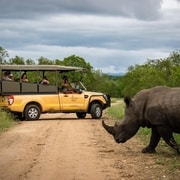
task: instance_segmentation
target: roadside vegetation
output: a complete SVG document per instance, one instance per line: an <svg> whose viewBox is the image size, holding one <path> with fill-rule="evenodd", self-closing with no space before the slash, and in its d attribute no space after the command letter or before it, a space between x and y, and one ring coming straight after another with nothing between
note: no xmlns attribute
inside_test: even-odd
<svg viewBox="0 0 180 180"><path fill-rule="evenodd" d="M133 97L138 91L146 88L150 88L156 86L161 86L180 87L180 50L175 50L174 52L170 53L168 57L161 59L148 59L144 64L140 65L136 65L128 67L127 72L123 74L124 73L118 72L121 74L105 74L98 70L93 69L92 65L89 63L82 57L75 55L68 56L63 59L49 59L42 56L35 60L31 59L25 59L22 57L17 56L10 58L8 52L4 48L0 46L0 63L2 64L33 65L39 65L43 64L48 65L58 65L69 66L82 67L86 69L86 73L77 73L70 72L68 75L69 82L82 81L83 83L89 91L103 92L108 94L112 97L121 98L125 96ZM29 81L32 82L37 78L35 74L29 72L28 77ZM53 85L55 80L54 81L52 74L47 74L49 80ZM15 72L13 73L15 81L18 78L19 74Z"/></svg>
<svg viewBox="0 0 180 180"><path fill-rule="evenodd" d="M158 145L157 149L157 153L155 154L156 158L156 162L157 164L161 164L167 166L168 166L169 172L170 173L174 173L172 172L180 168L180 159L179 155L175 152L173 152L172 148L171 148L161 139L160 143ZM109 108L107 110L107 115L110 117L111 121L111 125L114 125L114 122L117 120L122 120L124 116L124 104L123 99L113 98L113 105ZM147 128L140 128L136 136L141 142L145 146L149 143L151 132L151 130ZM174 134L174 137L177 143L180 144L180 135L178 134Z"/></svg>
<svg viewBox="0 0 180 180"><path fill-rule="evenodd" d="M0 118L1 116L0 123L0 132L1 134L4 130L5 131L16 124L18 122L15 121L13 116L9 113L8 113L5 111L1 109L0 110Z"/></svg>

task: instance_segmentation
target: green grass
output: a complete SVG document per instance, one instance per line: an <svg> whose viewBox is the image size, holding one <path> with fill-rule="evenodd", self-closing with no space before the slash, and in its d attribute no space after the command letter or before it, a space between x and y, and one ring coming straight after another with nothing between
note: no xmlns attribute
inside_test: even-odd
<svg viewBox="0 0 180 180"><path fill-rule="evenodd" d="M115 103L120 99L117 98L111 98L111 103Z"/></svg>
<svg viewBox="0 0 180 180"><path fill-rule="evenodd" d="M16 122L14 120L13 116L9 113L6 112L1 109L0 110L0 118L1 116L0 121L0 133L6 130L16 124Z"/></svg>
<svg viewBox="0 0 180 180"><path fill-rule="evenodd" d="M124 110L125 109L121 108L122 107L117 105L115 106L114 106L108 109L107 113L108 115L113 117L114 118L118 119L122 119L124 115Z"/></svg>
<svg viewBox="0 0 180 180"><path fill-rule="evenodd" d="M124 116L124 106L123 101L122 99L112 98L111 101L112 105L111 107L107 109L107 114L113 118L118 119L122 119Z"/></svg>

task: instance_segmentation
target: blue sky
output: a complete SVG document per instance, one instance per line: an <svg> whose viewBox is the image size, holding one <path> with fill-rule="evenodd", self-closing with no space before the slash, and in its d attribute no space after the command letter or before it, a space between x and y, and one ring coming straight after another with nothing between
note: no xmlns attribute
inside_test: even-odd
<svg viewBox="0 0 180 180"><path fill-rule="evenodd" d="M30 0L13 0L9 1L5 0L0 0L1 4L0 9L0 45L9 52L10 57L19 56L26 59L30 58L35 60L42 56L51 59L63 59L73 54L83 58L92 65L94 69L99 69L105 73L115 73L126 72L129 65L142 64L149 59L161 58L168 57L171 52L180 49L180 1L178 0L114 0Z"/></svg>

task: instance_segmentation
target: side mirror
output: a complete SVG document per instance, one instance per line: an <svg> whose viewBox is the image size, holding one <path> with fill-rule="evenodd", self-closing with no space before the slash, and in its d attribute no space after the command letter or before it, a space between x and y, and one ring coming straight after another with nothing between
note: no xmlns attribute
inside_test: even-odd
<svg viewBox="0 0 180 180"><path fill-rule="evenodd" d="M81 89L77 89L77 93L80 94L82 93L82 90Z"/></svg>

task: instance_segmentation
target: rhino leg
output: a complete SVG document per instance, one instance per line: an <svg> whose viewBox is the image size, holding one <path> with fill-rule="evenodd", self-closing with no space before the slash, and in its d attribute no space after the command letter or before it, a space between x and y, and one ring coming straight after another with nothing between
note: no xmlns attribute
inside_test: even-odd
<svg viewBox="0 0 180 180"><path fill-rule="evenodd" d="M178 154L180 154L180 145L177 144L173 136L172 131L170 128L165 127L161 126L162 127L158 127L158 131L161 136L168 145L177 151Z"/></svg>
<svg viewBox="0 0 180 180"><path fill-rule="evenodd" d="M170 143L165 142L172 147L172 148L176 150L179 155L180 153L180 145L177 144L173 136L172 137L169 142Z"/></svg>
<svg viewBox="0 0 180 180"><path fill-rule="evenodd" d="M156 128L157 127L153 127L151 131L151 136L149 145L142 150L142 153L155 153L156 152L155 149L160 140L160 136L161 137Z"/></svg>

